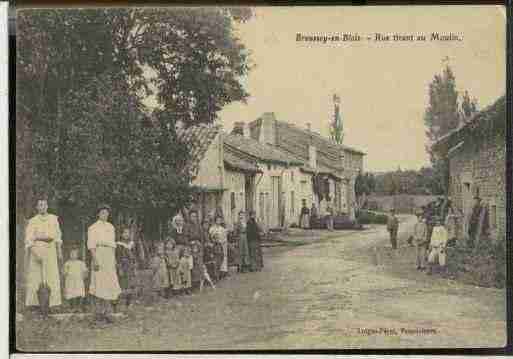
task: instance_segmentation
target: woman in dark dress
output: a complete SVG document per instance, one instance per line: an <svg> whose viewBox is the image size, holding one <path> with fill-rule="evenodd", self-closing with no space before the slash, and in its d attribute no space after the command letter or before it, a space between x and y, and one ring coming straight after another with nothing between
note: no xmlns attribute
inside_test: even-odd
<svg viewBox="0 0 513 359"><path fill-rule="evenodd" d="M173 219L172 224L172 228L169 235L175 241L178 252L184 248L189 246L189 241L188 232L185 225L183 217L178 213Z"/></svg>
<svg viewBox="0 0 513 359"><path fill-rule="evenodd" d="M260 244L261 240L259 227L256 221L256 215L254 211L250 211L250 217L247 223L247 237L249 253L250 265L250 271L261 271L263 264L263 258Z"/></svg>
<svg viewBox="0 0 513 359"><path fill-rule="evenodd" d="M250 255L248 246L248 242L247 223L245 218L245 214L242 210L239 213L239 219L235 225L233 233L233 238L238 245L239 263L239 272L244 273L250 270Z"/></svg>

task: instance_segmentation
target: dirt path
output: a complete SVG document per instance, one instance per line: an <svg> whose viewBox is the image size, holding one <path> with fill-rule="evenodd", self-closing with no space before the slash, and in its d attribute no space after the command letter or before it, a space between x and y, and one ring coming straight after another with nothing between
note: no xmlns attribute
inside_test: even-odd
<svg viewBox="0 0 513 359"><path fill-rule="evenodd" d="M29 350L189 350L266 349L389 348L414 347L432 348L453 347L496 347L505 345L505 291L470 286L437 277L429 277L412 269L413 249L404 244L413 223L408 217L401 225L399 250L393 256L387 248L388 244L385 228L380 227L361 232L343 232L338 236L302 246L268 249L266 266L263 272L237 275L219 284L218 289L184 299L166 302L152 308L136 307L127 318L106 329L91 329L85 321L54 322L45 324L25 322L19 327L18 348ZM377 265L372 247L377 247L380 254Z"/></svg>

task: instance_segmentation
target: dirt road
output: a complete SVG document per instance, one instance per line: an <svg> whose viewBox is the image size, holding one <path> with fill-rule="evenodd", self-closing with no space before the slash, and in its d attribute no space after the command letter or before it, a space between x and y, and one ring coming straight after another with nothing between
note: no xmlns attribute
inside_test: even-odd
<svg viewBox="0 0 513 359"><path fill-rule="evenodd" d="M106 329L91 329L86 322L68 321L39 324L26 321L19 327L18 348L28 350L60 350L69 351L106 350L183 350L389 348L497 347L505 345L506 307L505 290L473 287L438 277L430 277L413 269L414 249L407 246L405 239L413 224L410 216L401 223L399 249L392 255L384 227L377 227L361 232L342 232L337 236L300 246L273 248L268 250L264 272L237 275L219 284L216 291L208 290L202 294L183 299L164 302L152 308L135 307L127 318Z"/></svg>

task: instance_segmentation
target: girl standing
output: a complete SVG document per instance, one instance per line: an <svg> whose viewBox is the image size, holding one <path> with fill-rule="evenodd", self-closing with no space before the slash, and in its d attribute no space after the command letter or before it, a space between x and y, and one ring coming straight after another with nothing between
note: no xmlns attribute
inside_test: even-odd
<svg viewBox="0 0 513 359"><path fill-rule="evenodd" d="M223 221L222 217L218 215L215 220L215 224L210 228L209 233L211 237L219 246L222 250L222 260L220 260L219 272L221 279L227 276L228 272L228 246L227 233L226 229L222 225ZM217 258L221 259L220 257L221 253L217 252Z"/></svg>
<svg viewBox="0 0 513 359"><path fill-rule="evenodd" d="M136 269L137 264L134 252L135 243L130 238L130 228L123 228L120 241L116 242L116 255L118 279L122 290L121 294L126 302L126 307L130 306L135 289Z"/></svg>
<svg viewBox="0 0 513 359"><path fill-rule="evenodd" d="M162 242L157 245L157 250L156 255L152 258L150 266L152 270L152 287L154 291L158 293L161 297L165 297L167 289L169 286L169 275L166 260L164 253L164 246Z"/></svg>
<svg viewBox="0 0 513 359"><path fill-rule="evenodd" d="M177 286L179 286L180 280L178 272L179 260L179 252L173 239L169 238L167 241L165 249L166 261L169 277L168 297L173 294L177 294Z"/></svg>
<svg viewBox="0 0 513 359"><path fill-rule="evenodd" d="M64 265L65 289L65 299L68 300L72 311L81 311L81 309L85 295L85 287L84 282L87 277L87 268L84 262L78 259L78 248L72 248L70 252L70 258Z"/></svg>
<svg viewBox="0 0 513 359"><path fill-rule="evenodd" d="M178 271L180 278L181 288L182 292L188 295L191 294L191 285L192 287L191 278L191 271L193 267L193 259L190 253L189 247L184 247L180 252L180 259L179 264Z"/></svg>

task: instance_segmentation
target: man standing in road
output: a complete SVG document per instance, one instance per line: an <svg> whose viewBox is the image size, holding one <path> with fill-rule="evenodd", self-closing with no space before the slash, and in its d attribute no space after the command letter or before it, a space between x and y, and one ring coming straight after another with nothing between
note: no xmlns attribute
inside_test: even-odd
<svg viewBox="0 0 513 359"><path fill-rule="evenodd" d="M392 208L390 211L390 214L388 218L387 225L387 229L390 235L390 239L392 247L392 249L397 249L397 238L398 228L399 224L398 219L395 214L395 209Z"/></svg>

